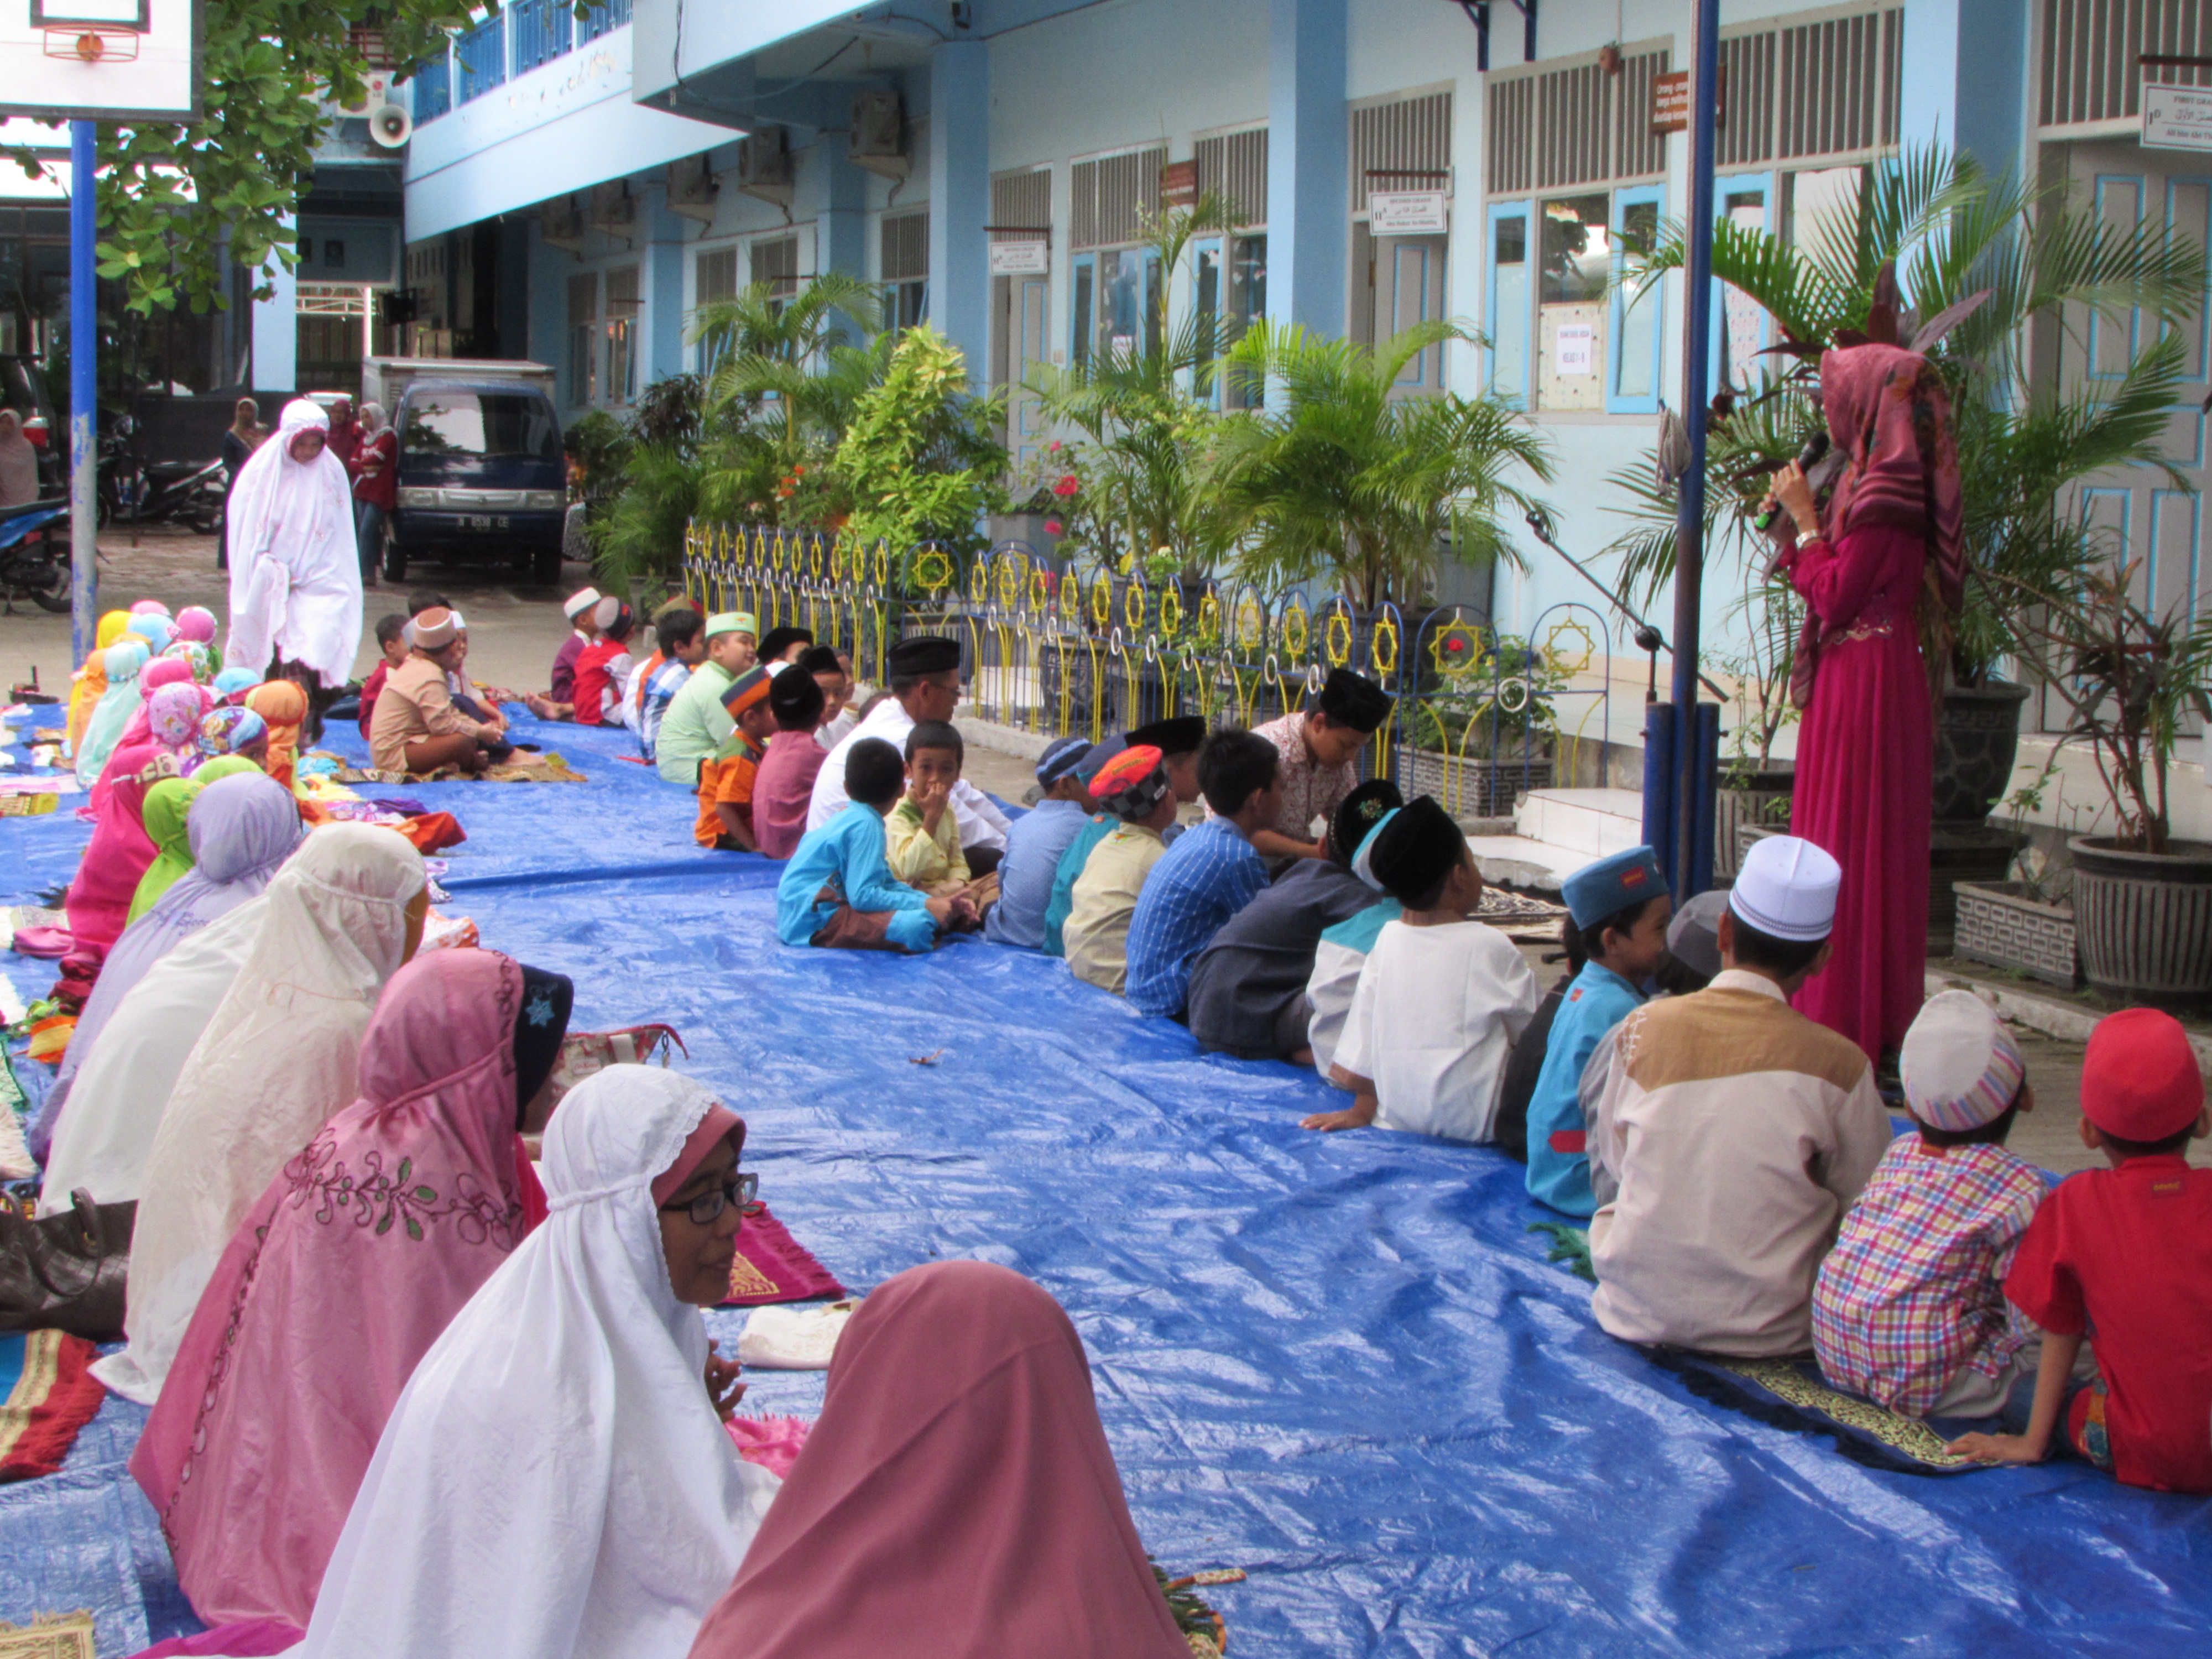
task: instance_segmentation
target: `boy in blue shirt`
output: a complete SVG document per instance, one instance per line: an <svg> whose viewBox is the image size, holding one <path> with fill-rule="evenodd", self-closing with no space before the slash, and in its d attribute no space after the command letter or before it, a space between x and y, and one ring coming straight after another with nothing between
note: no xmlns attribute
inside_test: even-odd
<svg viewBox="0 0 2212 1659"><path fill-rule="evenodd" d="M1250 731L1224 730L1209 736L1199 757L1198 776L1201 792L1215 815L1182 835L1149 871L1127 935L1126 997L1142 1014L1179 1018L1184 1012L1191 966L1220 927L1268 884L1267 869L1251 842L1253 833L1273 823L1283 797L1275 745Z"/></svg>
<svg viewBox="0 0 2212 1659"><path fill-rule="evenodd" d="M1646 1000L1641 988L1667 954L1667 927L1673 910L1668 885L1650 847L1639 847L1598 860L1567 878L1563 891L1572 926L1579 931L1586 961L1562 1000L1550 1029L1545 1058L1528 1107L1526 1186L1530 1194L1551 1207L1582 1218L1595 1214L1578 1086L1586 1064L1607 1034Z"/></svg>
<svg viewBox="0 0 2212 1659"><path fill-rule="evenodd" d="M974 922L975 908L964 896L932 898L892 877L886 857L885 814L905 790L905 765L898 750L880 738L866 738L854 744L845 757L845 780L849 805L823 827L806 832L779 882L777 931L787 945L927 951L933 948L939 930L957 915Z"/></svg>

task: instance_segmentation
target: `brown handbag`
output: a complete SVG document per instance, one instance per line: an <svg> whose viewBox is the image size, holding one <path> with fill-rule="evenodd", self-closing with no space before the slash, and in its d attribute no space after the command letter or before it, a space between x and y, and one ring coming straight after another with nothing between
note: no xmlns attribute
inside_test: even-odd
<svg viewBox="0 0 2212 1659"><path fill-rule="evenodd" d="M10 1207L0 1209L0 1332L55 1328L97 1341L114 1340L123 1335L126 1276L137 1202L95 1204L88 1191L80 1188L72 1193L73 1207L68 1212L33 1219Z"/></svg>

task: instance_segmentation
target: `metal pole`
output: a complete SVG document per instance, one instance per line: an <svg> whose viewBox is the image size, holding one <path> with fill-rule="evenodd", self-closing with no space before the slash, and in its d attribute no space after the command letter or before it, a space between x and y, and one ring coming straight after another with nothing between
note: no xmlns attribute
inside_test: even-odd
<svg viewBox="0 0 2212 1659"><path fill-rule="evenodd" d="M1715 128L1720 0L1697 0L1691 100L1692 160L1686 220L1682 416L1688 433L1689 463L1679 483L1672 696L1675 713L1674 889L1678 904L1694 896L1701 749L1697 716L1705 478L1705 448L1711 317L1711 233L1714 214Z"/></svg>
<svg viewBox="0 0 2212 1659"><path fill-rule="evenodd" d="M97 623L96 415L98 338L95 276L95 124L88 118L71 122L70 412L73 660L81 667L95 645Z"/></svg>

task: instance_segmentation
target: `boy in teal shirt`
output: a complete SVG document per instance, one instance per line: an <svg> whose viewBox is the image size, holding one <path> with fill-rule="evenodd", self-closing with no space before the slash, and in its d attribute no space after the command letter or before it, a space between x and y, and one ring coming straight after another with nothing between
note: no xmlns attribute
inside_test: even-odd
<svg viewBox="0 0 2212 1659"><path fill-rule="evenodd" d="M1567 879L1562 890L1573 925L1580 931L1587 960L1560 1003L1549 1033L1546 1055L1528 1109L1526 1186L1531 1195L1554 1209L1580 1218L1590 1218L1598 1207L1591 1187L1579 1085L1584 1067L1601 1041L1645 1000L1642 988L1665 955L1667 924L1673 911L1668 886L1650 847L1639 847L1589 865Z"/></svg>

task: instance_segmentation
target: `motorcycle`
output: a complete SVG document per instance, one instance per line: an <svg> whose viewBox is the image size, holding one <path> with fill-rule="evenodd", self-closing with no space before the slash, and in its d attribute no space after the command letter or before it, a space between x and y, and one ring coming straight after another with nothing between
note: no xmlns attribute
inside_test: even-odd
<svg viewBox="0 0 2212 1659"><path fill-rule="evenodd" d="M64 500L46 500L0 511L0 605L6 605L16 597L27 597L44 611L58 613L69 611L72 602L71 553L68 502Z"/></svg>
<svg viewBox="0 0 2212 1659"><path fill-rule="evenodd" d="M125 447L124 437L113 434L102 442L97 495L102 521L141 522L180 520L198 534L213 534L219 523L227 491L228 476L221 460L144 463Z"/></svg>

